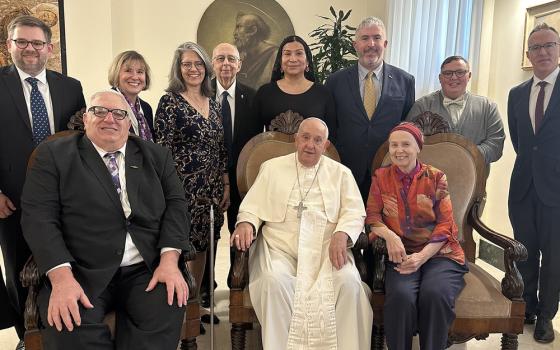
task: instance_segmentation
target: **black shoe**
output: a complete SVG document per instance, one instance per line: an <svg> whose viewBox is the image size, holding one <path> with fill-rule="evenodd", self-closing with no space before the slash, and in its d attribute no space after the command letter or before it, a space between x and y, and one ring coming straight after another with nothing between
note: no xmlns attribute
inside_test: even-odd
<svg viewBox="0 0 560 350"><path fill-rule="evenodd" d="M210 296L208 293L204 292L205 293L201 293L200 300L200 305L205 308L209 308L210 306Z"/></svg>
<svg viewBox="0 0 560 350"><path fill-rule="evenodd" d="M200 323L200 335L205 335L206 333L205 327L204 327L202 323Z"/></svg>
<svg viewBox="0 0 560 350"><path fill-rule="evenodd" d="M25 350L25 344L23 340L20 340L17 345L15 349L16 350Z"/></svg>
<svg viewBox="0 0 560 350"><path fill-rule="evenodd" d="M205 314L201 316L201 320L203 323L210 324L210 314ZM215 314L213 318L214 324L219 324L220 322L219 318L218 318Z"/></svg>
<svg viewBox="0 0 560 350"><path fill-rule="evenodd" d="M531 325L531 324L535 324L537 318L535 314L529 313L525 313L524 324Z"/></svg>
<svg viewBox="0 0 560 350"><path fill-rule="evenodd" d="M536 322L535 330L533 336L536 341L542 343L551 343L555 338L553 326L552 321L539 316Z"/></svg>

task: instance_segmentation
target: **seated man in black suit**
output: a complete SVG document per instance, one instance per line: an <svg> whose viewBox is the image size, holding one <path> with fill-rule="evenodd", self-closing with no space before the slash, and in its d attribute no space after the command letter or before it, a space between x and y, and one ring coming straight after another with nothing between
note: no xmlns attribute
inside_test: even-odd
<svg viewBox="0 0 560 350"><path fill-rule="evenodd" d="M186 216L184 191L177 175L170 151L158 145L127 134L131 123L126 111L126 102L117 91L106 91L93 94L88 112L84 114L85 134L75 134L42 143L37 149L34 161L29 169L22 197L22 229L41 273L47 276L46 282L39 292L38 303L45 349L177 349L189 290L180 267L184 265L180 258L181 252L188 249L188 224ZM116 311L116 331L114 343L103 319L109 309Z"/></svg>

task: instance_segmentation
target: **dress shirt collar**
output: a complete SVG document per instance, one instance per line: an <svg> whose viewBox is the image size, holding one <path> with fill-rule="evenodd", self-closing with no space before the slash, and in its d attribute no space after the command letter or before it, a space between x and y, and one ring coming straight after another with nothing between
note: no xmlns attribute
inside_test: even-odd
<svg viewBox="0 0 560 350"><path fill-rule="evenodd" d="M360 81L363 81L366 77L366 76L369 72L369 70L364 67L358 62L358 73ZM375 76L379 81L381 80L384 62L382 61L380 65L375 69L373 71L375 75Z"/></svg>
<svg viewBox="0 0 560 350"><path fill-rule="evenodd" d="M222 99L222 95L224 91L227 91L230 97L235 98L236 80L235 80L227 90L221 85L218 79L216 79L216 96L218 100Z"/></svg>
<svg viewBox="0 0 560 350"><path fill-rule="evenodd" d="M420 170L421 168L420 162L417 159L416 164L416 165L410 173L405 173L397 166L395 166L396 172L397 177L398 181L402 182L405 177L412 179L415 177Z"/></svg>
<svg viewBox="0 0 560 350"><path fill-rule="evenodd" d="M560 67L556 67L556 69L546 77L542 80L535 76L533 76L533 80L532 89L536 88L538 83L542 81L546 81L550 86L554 86L555 83L557 78L560 71Z"/></svg>
<svg viewBox="0 0 560 350"><path fill-rule="evenodd" d="M46 85L47 85L46 74L46 69L43 69L40 73L35 76L34 77L35 78L39 80L42 83ZM26 78L31 77L33 77L27 73L23 71L16 66L19 76L22 82L22 84L24 83Z"/></svg>
<svg viewBox="0 0 560 350"><path fill-rule="evenodd" d="M117 150L113 152L108 152L104 150L93 142L93 141L90 140L90 141L96 150L99 154L102 159L103 159L106 154L110 153L121 152L124 157L125 155L126 145L126 141L125 143L122 147Z"/></svg>

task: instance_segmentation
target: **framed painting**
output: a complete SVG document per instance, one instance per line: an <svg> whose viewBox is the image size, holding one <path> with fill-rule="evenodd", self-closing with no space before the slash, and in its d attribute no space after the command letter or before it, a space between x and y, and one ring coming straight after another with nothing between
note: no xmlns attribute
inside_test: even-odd
<svg viewBox="0 0 560 350"><path fill-rule="evenodd" d="M556 0L536 6L527 8L525 25L523 50L522 57L522 70L532 70L532 65L526 55L527 49L527 40L531 31L537 24L545 22L550 26L560 31L560 0Z"/></svg>
<svg viewBox="0 0 560 350"><path fill-rule="evenodd" d="M66 74L66 52L64 30L64 21L63 0L0 0L0 66L8 65L12 63L10 55L5 44L8 37L7 25L16 17L22 15L32 15L44 21L52 30L52 36L53 52L51 57L48 61L47 68L56 71Z"/></svg>

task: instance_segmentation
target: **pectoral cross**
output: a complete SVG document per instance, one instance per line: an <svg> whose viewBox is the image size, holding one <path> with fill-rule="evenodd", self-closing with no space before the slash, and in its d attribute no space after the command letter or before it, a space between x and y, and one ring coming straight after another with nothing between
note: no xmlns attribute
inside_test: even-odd
<svg viewBox="0 0 560 350"><path fill-rule="evenodd" d="M302 214L302 212L308 208L304 206L302 201L300 201L297 207L296 205L294 208L297 208L297 218L301 218Z"/></svg>

